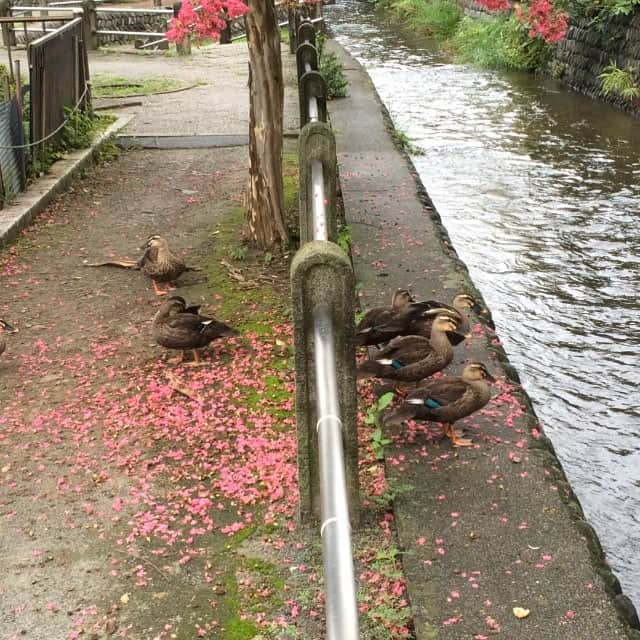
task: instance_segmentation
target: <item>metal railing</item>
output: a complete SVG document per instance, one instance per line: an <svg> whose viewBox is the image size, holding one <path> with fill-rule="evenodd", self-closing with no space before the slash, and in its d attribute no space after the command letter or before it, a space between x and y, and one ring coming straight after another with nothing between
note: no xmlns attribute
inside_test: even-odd
<svg viewBox="0 0 640 640"><path fill-rule="evenodd" d="M359 636L357 602L353 563L350 518L344 449L344 429L341 414L332 310L327 303L320 302L312 309L315 380L315 388L319 467L321 533L323 552L327 636L328 640L356 640ZM312 240L329 241L331 224L327 221L324 166L319 159L311 159L311 187ZM322 120L317 96L304 93L302 81L298 87L301 92L301 108L307 111L301 115L301 122L316 123ZM318 73L307 61L303 66L306 74Z"/></svg>

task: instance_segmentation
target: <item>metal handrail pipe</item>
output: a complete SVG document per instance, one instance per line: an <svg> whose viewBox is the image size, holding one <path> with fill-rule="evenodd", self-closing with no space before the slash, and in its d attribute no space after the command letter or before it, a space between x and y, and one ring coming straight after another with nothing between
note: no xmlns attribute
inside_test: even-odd
<svg viewBox="0 0 640 640"><path fill-rule="evenodd" d="M311 161L311 174L312 206L313 234L314 240L328 240L328 230L325 211L324 182L323 168L322 163L316 159Z"/></svg>
<svg viewBox="0 0 640 640"><path fill-rule="evenodd" d="M131 8L122 8L104 7L102 8L96 8L96 13L120 13L147 14L169 14L173 16L173 9L153 9Z"/></svg>
<svg viewBox="0 0 640 640"><path fill-rule="evenodd" d="M140 37L151 37L164 38L167 33L161 32L128 31L106 30L97 30L95 33L98 35L124 35Z"/></svg>
<svg viewBox="0 0 640 640"><path fill-rule="evenodd" d="M82 18L77 17L56 29L51 33L45 35L31 43L32 46L37 46L51 38L52 36L57 35L82 23Z"/></svg>
<svg viewBox="0 0 640 640"><path fill-rule="evenodd" d="M47 5L43 6L26 6L12 7L10 12L14 15L20 13L33 11L60 12L68 12L72 10L70 7L57 7Z"/></svg>
<svg viewBox="0 0 640 640"><path fill-rule="evenodd" d="M321 492L321 535L322 539L326 608L327 640L357 640L359 636L357 604L354 575L346 481L344 467L343 440L336 377L335 347L331 311L325 302L313 308L315 369L316 375L319 458L319 469Z"/></svg>
<svg viewBox="0 0 640 640"><path fill-rule="evenodd" d="M311 122L317 122L319 119L319 115L318 102L316 96L310 96L309 99L309 108L308 106L309 120Z"/></svg>

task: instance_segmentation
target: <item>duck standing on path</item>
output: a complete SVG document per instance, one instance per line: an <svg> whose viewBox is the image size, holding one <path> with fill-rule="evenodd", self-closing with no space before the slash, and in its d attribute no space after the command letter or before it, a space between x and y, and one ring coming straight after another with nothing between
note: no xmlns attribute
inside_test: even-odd
<svg viewBox="0 0 640 640"><path fill-rule="evenodd" d="M157 295L166 295L167 291L160 290L157 285L158 282L165 282L170 283L176 279L183 273L195 269L187 266L169 247L167 240L161 236L157 235L151 235L140 249L145 252L137 262L137 265L145 275L151 278L154 291Z"/></svg>
<svg viewBox="0 0 640 640"><path fill-rule="evenodd" d="M165 348L181 350L182 354L181 361L184 356L184 350L193 349L194 359L196 363L200 362L197 349L205 347L214 340L224 336L237 335L239 332L225 324L199 314L196 307L187 307L185 300L179 296L172 296L163 303L153 319L152 332L157 343Z"/></svg>
<svg viewBox="0 0 640 640"><path fill-rule="evenodd" d="M385 426L396 425L413 418L444 423L445 433L451 440L454 446L471 446L473 441L460 437L453 426L455 422L476 412L487 404L491 396L490 389L484 380L495 381L482 362L471 362L464 369L461 377L448 376L428 381L410 393L400 406L390 412L383 420Z"/></svg>
<svg viewBox="0 0 640 640"><path fill-rule="evenodd" d="M358 378L367 378L373 376L408 382L417 382L445 368L451 361L453 357L453 350L446 332L456 332L458 324L457 319L437 309L430 312L436 316L433 322L430 338L416 335L400 336L393 339L382 349L369 359L360 364L358 368Z"/></svg>
<svg viewBox="0 0 640 640"><path fill-rule="evenodd" d="M16 329L5 321L0 319L0 355L2 355L6 349L7 343L5 333L17 333L17 329Z"/></svg>

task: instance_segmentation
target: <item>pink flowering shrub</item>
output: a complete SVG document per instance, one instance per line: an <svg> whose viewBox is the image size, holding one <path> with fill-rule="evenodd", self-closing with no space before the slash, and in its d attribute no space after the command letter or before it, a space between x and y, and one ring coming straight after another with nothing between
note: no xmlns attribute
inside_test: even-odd
<svg viewBox="0 0 640 640"><path fill-rule="evenodd" d="M551 0L530 0L529 6L524 6L517 4L514 6L516 16L519 22L528 28L528 34L531 39L540 38L547 44L552 44L558 42L564 38L568 27L567 14L556 9Z"/></svg>
<svg viewBox="0 0 640 640"><path fill-rule="evenodd" d="M232 19L242 16L248 11L248 7L240 0L200 0L198 10L190 0L183 0L178 16L173 18L169 29L166 33L167 39L171 42L180 42L188 35L195 35L197 42L201 42L208 37L215 39L219 37L221 31L225 28L227 19Z"/></svg>

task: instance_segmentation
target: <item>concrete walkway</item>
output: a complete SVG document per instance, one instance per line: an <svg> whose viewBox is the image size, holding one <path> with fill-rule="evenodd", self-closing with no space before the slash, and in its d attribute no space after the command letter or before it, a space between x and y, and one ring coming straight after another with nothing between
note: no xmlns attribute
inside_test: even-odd
<svg viewBox="0 0 640 640"><path fill-rule="evenodd" d="M617 609L623 610L630 604L606 564L598 541L572 493L549 441L545 436L490 324L485 319L474 326L472 344L458 347L455 361L448 371L456 375L468 359L484 361L499 380L489 406L463 423L477 445L459 451L443 440L436 425L398 428L386 452L387 473L396 496L394 510L418 639L483 640L493 637L546 640L608 640L640 636L621 622ZM410 162L394 145L386 112L373 93L370 79L358 63L338 47L332 47L345 63L350 84L350 98L330 103L332 125L336 131L342 191L354 247L354 262L364 308L389 301L392 291L407 284L418 297L450 301L458 292L476 292ZM516 606L525 610L520 618L513 613Z"/></svg>

